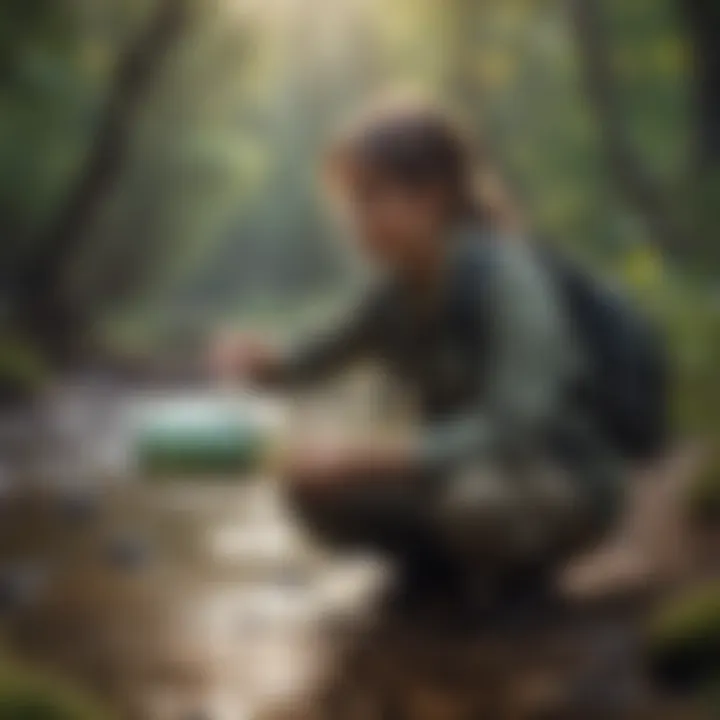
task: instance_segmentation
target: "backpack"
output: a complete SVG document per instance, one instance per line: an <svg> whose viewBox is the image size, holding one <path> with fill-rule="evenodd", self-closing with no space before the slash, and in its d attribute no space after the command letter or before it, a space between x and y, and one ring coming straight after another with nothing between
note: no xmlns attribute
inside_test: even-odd
<svg viewBox="0 0 720 720"><path fill-rule="evenodd" d="M579 401L590 413L600 430L625 457L632 460L648 460L662 453L668 438L668 365L665 343L657 327L625 297L590 273L555 251L543 249L541 253L559 288L590 365L590 371L579 392Z"/></svg>
<svg viewBox="0 0 720 720"><path fill-rule="evenodd" d="M572 398L588 415L605 438L627 459L636 461L649 460L659 455L665 447L668 436L668 366L665 345L660 332L627 298L589 272L554 249L541 245L539 251L540 260L548 269L569 312L570 320L580 341L590 367L579 388L571 388ZM465 336L471 335L478 359L482 360L485 329L477 317L468 317L468 303L458 296L452 303L456 309L451 313ZM479 253L470 253L460 269L461 274L468 273L460 286L473 291L486 273L491 271Z"/></svg>

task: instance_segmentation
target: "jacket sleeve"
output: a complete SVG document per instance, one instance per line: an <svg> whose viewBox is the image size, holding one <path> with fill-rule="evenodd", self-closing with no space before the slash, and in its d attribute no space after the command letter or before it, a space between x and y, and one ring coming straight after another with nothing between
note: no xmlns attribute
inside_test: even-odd
<svg viewBox="0 0 720 720"><path fill-rule="evenodd" d="M564 315L564 308L545 269L530 248L519 241L501 238L489 243L489 264L482 279L477 283L476 308L487 324L487 363L484 368L482 402L466 414L429 427L421 443L420 453L423 464L434 469L446 469L473 457L510 453L516 448L526 445L543 432L558 410L568 381L578 367L577 352Z"/></svg>
<svg viewBox="0 0 720 720"><path fill-rule="evenodd" d="M380 290L370 292L339 320L288 348L283 352L279 366L273 374L272 384L287 387L309 384L325 379L355 361L372 354L377 332L378 320L381 316L384 297Z"/></svg>

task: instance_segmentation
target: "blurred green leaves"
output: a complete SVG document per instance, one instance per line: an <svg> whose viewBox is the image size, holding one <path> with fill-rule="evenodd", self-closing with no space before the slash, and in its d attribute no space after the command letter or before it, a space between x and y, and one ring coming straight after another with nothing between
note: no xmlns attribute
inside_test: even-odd
<svg viewBox="0 0 720 720"><path fill-rule="evenodd" d="M68 685L51 677L26 668L3 659L0 663L0 717L9 720L110 720L113 716L93 700Z"/></svg>
<svg viewBox="0 0 720 720"><path fill-rule="evenodd" d="M681 418L711 416L701 402L703 388L716 378L720 357L712 275L720 257L715 240L720 174L712 167L699 174L693 164L696 89L692 66L693 40L677 0L612 0L602 3L606 42L621 123L644 170L665 189L665 206L688 230L689 263L682 267L659 256L651 227L612 175L597 108L587 100L576 34L564 3L419 0L415 1L291 0L279 5L252 2L245 11L227 0L193 4L190 25L159 70L133 124L119 180L89 231L91 236L67 283L78 303L90 309L96 330L110 332L126 323L147 326L147 338L160 337L159 328L179 324L205 328L221 318L244 317L266 310L291 313L343 288L354 271L341 242L336 241L317 202L316 168L327 138L348 110L374 92L400 81L425 88L462 111L472 129L486 134L489 154L500 163L541 234L616 272L663 315L676 344L682 379ZM117 61L151 16L158 0L6 0L0 10L0 261L11 270L39 229L48 226L74 182L97 129Z"/></svg>

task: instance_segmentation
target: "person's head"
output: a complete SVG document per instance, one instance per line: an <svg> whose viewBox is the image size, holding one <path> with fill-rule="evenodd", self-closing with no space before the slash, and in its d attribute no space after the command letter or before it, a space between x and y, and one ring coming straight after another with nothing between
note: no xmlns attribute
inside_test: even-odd
<svg viewBox="0 0 720 720"><path fill-rule="evenodd" d="M349 214L363 251L375 262L401 272L438 255L439 246L450 227L470 217L485 222L495 222L497 201L485 202L477 192L477 175L485 172L485 162L452 119L432 104L413 102L395 103L364 114L332 145L328 164L330 181Z"/></svg>

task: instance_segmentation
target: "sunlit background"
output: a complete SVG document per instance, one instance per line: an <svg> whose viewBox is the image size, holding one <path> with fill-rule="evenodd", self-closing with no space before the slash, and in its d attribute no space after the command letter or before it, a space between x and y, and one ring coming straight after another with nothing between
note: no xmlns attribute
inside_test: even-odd
<svg viewBox="0 0 720 720"><path fill-rule="evenodd" d="M713 245L697 207L713 186L711 178L696 176L696 160L708 159L698 136L701 83L693 83L693 54L681 2L607 2L574 16L565 2L463 2L347 0L219 0L191 3L166 31L159 27L154 49L138 59L139 88L118 119L116 155L91 206L81 210L82 240L63 267L68 305L82 307L83 323L100 322L142 344L174 332L193 332L222 319L295 310L343 285L348 272L342 241L332 235L316 201L315 171L324 141L342 117L374 92L398 85L420 88L456 107L473 127L483 127L487 143L539 227L550 236L651 282L663 272L660 248L669 248L704 266ZM89 162L113 93L113 74L154 19L152 2L39 2L3 9L2 203L7 268L27 264L33 234L48 233Z"/></svg>
<svg viewBox="0 0 720 720"><path fill-rule="evenodd" d="M351 595L377 568L344 568L338 581L316 569L329 559L307 561L289 520L277 511L273 483L211 482L151 483L133 466L128 448L128 417L161 401L219 423L230 411L232 428L248 441L246 419L235 423L237 406L256 428L260 401L210 388L203 363L208 340L220 327L257 328L285 337L312 323L347 297L362 269L327 211L317 180L324 144L348 114L375 94L402 87L424 92L456 111L490 154L518 198L537 238L556 243L622 285L666 327L675 364L674 405L679 460L664 470L637 536L674 565L672 592L717 574L717 523L720 516L720 461L714 459L720 422L720 306L718 225L720 201L720 4L695 0L4 0L0 5L0 655L0 714L3 720L29 717L4 711L6 699L54 695L56 685L34 675L37 669L68 677L129 718L255 718L246 684L285 683L325 657L316 631L326 595ZM106 716L62 685L57 694L87 720ZM710 592L699 605L718 627L720 595ZM32 718L76 718L50 710ZM229 462L247 461L233 443ZM688 541L687 514L699 520ZM262 622L277 634L265 644Z"/></svg>

